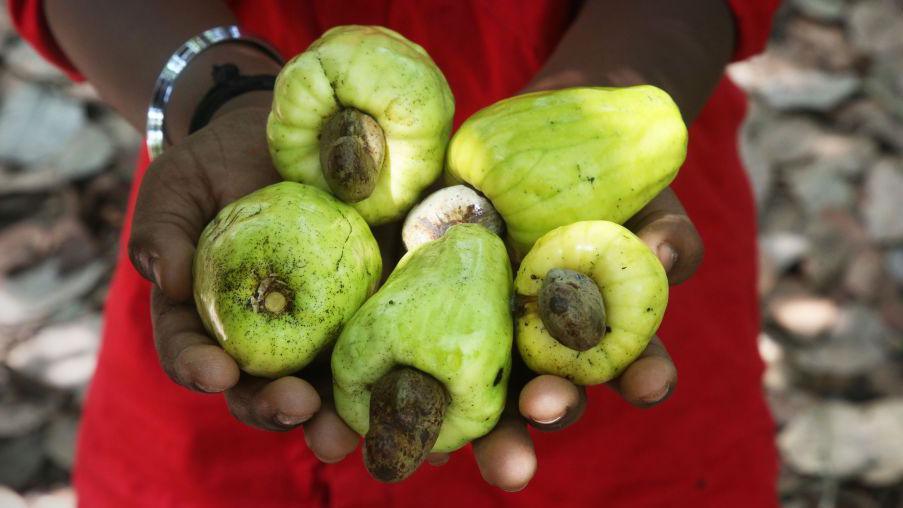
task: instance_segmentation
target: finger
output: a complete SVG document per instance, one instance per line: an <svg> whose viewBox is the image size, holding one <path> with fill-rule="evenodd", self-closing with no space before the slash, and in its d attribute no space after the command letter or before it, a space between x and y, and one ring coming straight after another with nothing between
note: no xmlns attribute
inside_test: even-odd
<svg viewBox="0 0 903 508"><path fill-rule="evenodd" d="M332 404L324 403L321 408L312 419L304 424L304 437L309 448L318 459L325 463L335 463L342 460L356 449L360 441L360 436L349 427L345 423L336 412Z"/></svg>
<svg viewBox="0 0 903 508"><path fill-rule="evenodd" d="M193 305L171 302L156 286L152 291L151 309L153 330L158 357L164 370L173 381L188 388L198 391L211 393L223 391L238 383L240 371L236 362L208 336Z"/></svg>
<svg viewBox="0 0 903 508"><path fill-rule="evenodd" d="M527 383L521 391L519 398L519 408L520 412L534 428L545 431L557 431L565 428L578 420L583 413L586 404L585 389L577 386L563 378L551 375L542 375L536 377Z"/></svg>
<svg viewBox="0 0 903 508"><path fill-rule="evenodd" d="M697 269L703 258L704 250L701 237L677 197L671 189L667 188L649 203L626 223L627 227L636 233L657 255L665 268L669 281L673 285L687 280Z"/></svg>
<svg viewBox="0 0 903 508"><path fill-rule="evenodd" d="M144 277L162 289L169 298L179 302L188 300L191 295L191 266L196 242L203 228L213 217L217 209L216 202L189 150L173 150L161 156L149 166L140 188L131 227L131 234L128 246L129 256L136 270Z"/></svg>
<svg viewBox="0 0 903 508"><path fill-rule="evenodd" d="M497 426L487 435L474 441L473 450L480 472L486 482L508 492L515 492L524 489L535 474L537 463L532 441L525 425L520 417L509 413L504 415Z"/></svg>
<svg viewBox="0 0 903 508"><path fill-rule="evenodd" d="M658 337L654 337L640 357L636 360L616 379L609 383L627 401L637 407L646 408L659 404L668 398L675 389L677 381L677 370L670 357L663 343Z"/></svg>
<svg viewBox="0 0 903 508"><path fill-rule="evenodd" d="M243 374L241 381L226 392L226 400L230 410L234 416L245 424L266 430L277 431L290 430L308 420L320 409L321 401L314 387L302 379L292 376L286 376L272 381Z"/></svg>
<svg viewBox="0 0 903 508"><path fill-rule="evenodd" d="M265 130L267 111L262 109L232 111L219 117L206 128L168 150L150 165L141 184L132 221L128 250L131 261L140 274L157 285L174 301L187 301L191 296L191 268L195 245L203 229L223 206L239 197L279 180L279 176L272 164L267 149Z"/></svg>
<svg viewBox="0 0 903 508"><path fill-rule="evenodd" d="M435 466L441 466L447 463L450 458L450 454L446 453L431 453L427 456L426 460L430 465Z"/></svg>

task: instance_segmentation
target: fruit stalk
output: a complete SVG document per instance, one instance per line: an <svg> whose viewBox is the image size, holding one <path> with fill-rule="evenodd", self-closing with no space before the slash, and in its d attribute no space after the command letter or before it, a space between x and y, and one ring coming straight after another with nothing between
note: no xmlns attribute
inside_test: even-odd
<svg viewBox="0 0 903 508"><path fill-rule="evenodd" d="M447 392L441 383L424 372L413 368L406 367L393 370L383 376L372 386L370 400L369 429L365 437L364 460L367 469L375 479L384 482L398 482L412 474L426 458L438 438L449 399Z"/></svg>
<svg viewBox="0 0 903 508"><path fill-rule="evenodd" d="M356 203L370 196L374 190L385 158L386 144L384 132L375 119L369 115L352 108L345 108L337 112L324 123L320 139L320 159L324 177L332 193L345 202Z"/></svg>

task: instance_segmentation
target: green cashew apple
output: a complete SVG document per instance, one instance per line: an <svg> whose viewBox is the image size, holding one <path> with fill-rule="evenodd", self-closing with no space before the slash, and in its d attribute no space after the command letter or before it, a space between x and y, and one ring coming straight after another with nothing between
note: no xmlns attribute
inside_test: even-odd
<svg viewBox="0 0 903 508"><path fill-rule="evenodd" d="M204 325L246 373L274 379L301 369L337 337L343 325L376 289L380 278L382 262L378 246L367 224L353 208L316 188L292 182L283 182L266 187L241 198L224 207L202 233L195 254L193 269L195 303Z"/></svg>
<svg viewBox="0 0 903 508"><path fill-rule="evenodd" d="M667 93L653 86L644 85L624 88L575 88L526 94L500 101L476 113L463 123L450 143L447 158L448 180L465 182L483 193L505 219L511 244L521 257L539 237L557 227L583 220L605 220L622 223L633 215L672 181L685 158L687 142L687 130L677 107Z"/></svg>
<svg viewBox="0 0 903 508"><path fill-rule="evenodd" d="M339 414L355 431L365 436L364 461L373 476L382 481L399 481L414 471L430 451L450 452L489 432L497 422L505 404L507 380L510 372L513 326L510 305L512 286L510 263L503 240L479 224L460 224L450 227L440 238L423 244L406 254L380 290L359 309L338 338L332 357L335 403Z"/></svg>
<svg viewBox="0 0 903 508"><path fill-rule="evenodd" d="M454 100L444 76L423 48L391 30L376 26L339 26L328 31L305 51L286 64L277 78L267 129L268 144L274 164L285 179L305 183L331 192L344 201L351 203L370 225L377 225L398 219L414 204L420 193L438 177L441 172L454 114Z"/></svg>
<svg viewBox="0 0 903 508"><path fill-rule="evenodd" d="M668 281L661 263L647 245L624 227L608 221L584 221L554 229L540 238L522 261L514 282L518 308L516 335L517 347L527 366L536 372L559 375L582 385L600 384L616 377L643 351L661 323L668 300Z"/></svg>

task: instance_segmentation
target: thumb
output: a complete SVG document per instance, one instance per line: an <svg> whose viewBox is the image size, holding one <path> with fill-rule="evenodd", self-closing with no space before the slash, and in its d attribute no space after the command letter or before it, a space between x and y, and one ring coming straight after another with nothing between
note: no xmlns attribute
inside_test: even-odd
<svg viewBox="0 0 903 508"><path fill-rule="evenodd" d="M223 206L243 195L278 181L279 176L272 164L267 147L265 131L268 108L246 108L232 111L214 119L210 124L166 151L149 166L140 188L132 223L129 251L131 261L140 274L157 285L170 300L183 303L192 296L192 264L196 243L203 229Z"/></svg>
<svg viewBox="0 0 903 508"><path fill-rule="evenodd" d="M149 167L140 188L132 221L128 250L130 260L139 273L157 286L170 299L179 302L187 301L192 295L192 263L197 240L203 228L215 214L215 201L201 179L201 170L184 151L173 150L154 161Z"/></svg>

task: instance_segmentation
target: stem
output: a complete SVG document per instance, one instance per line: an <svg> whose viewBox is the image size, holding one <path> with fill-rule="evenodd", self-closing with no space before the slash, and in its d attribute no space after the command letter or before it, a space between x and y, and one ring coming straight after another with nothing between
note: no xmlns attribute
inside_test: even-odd
<svg viewBox="0 0 903 508"><path fill-rule="evenodd" d="M346 108L333 115L323 125L320 136L320 158L323 174L331 191L342 201L353 203L358 202L370 196L375 188L385 158L386 148L385 136L381 126L370 116L353 108Z"/></svg>
<svg viewBox="0 0 903 508"><path fill-rule="evenodd" d="M274 315L278 315L288 310L292 300L293 293L287 284L278 278L276 274L270 274L259 283L256 293L251 299L251 306L255 312L263 312Z"/></svg>
<svg viewBox="0 0 903 508"><path fill-rule="evenodd" d="M554 338L567 347L579 351L585 351L594 347L600 342L606 331L605 321L606 317L604 302L598 287L592 279L584 274L567 269L556 268L549 271L546 275L541 286L538 299L540 316L545 327Z"/></svg>
<svg viewBox="0 0 903 508"><path fill-rule="evenodd" d="M449 398L442 384L432 377L416 369L405 367L391 371L380 378L371 388L369 430L365 437L364 460L367 469L374 478L383 482L397 482L403 480L415 471L430 452L438 437Z"/></svg>

